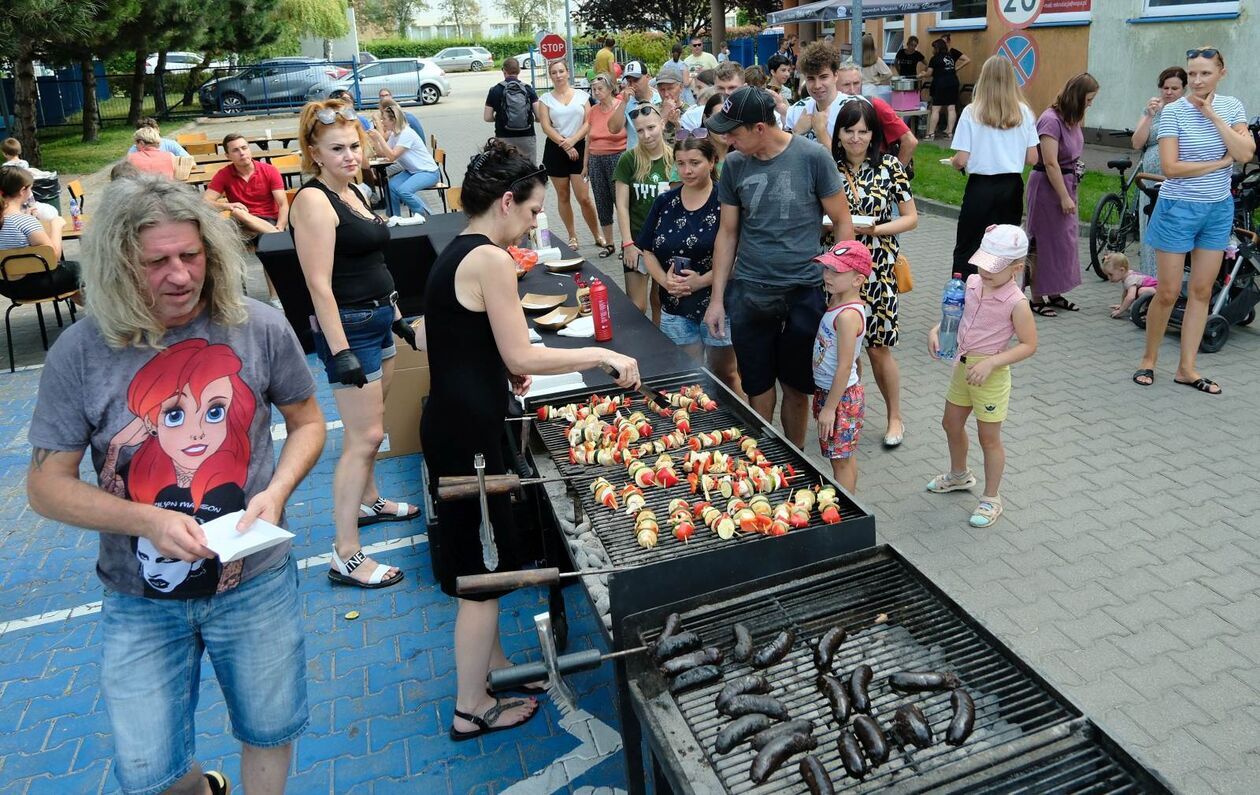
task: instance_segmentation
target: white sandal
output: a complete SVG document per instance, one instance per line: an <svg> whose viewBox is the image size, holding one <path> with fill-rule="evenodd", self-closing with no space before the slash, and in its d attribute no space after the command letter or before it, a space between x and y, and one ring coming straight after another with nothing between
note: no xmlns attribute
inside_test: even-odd
<svg viewBox="0 0 1260 795"><path fill-rule="evenodd" d="M354 578L350 575L365 562L366 557L362 549L358 551L347 560L343 562L338 555L334 544L332 555L332 562L333 566L328 573L328 578L336 584L350 585L367 589L374 589L388 587L396 584L404 578L403 571L399 571L392 577L386 579L386 574L391 567L384 564L377 564L376 568L366 582Z"/></svg>
<svg viewBox="0 0 1260 795"><path fill-rule="evenodd" d="M419 516L420 512L419 506L412 506L405 502L401 501L396 502L397 508L393 513L386 511L386 499L379 496L373 505L369 506L364 504L360 504L360 514L357 521L359 528L382 522L392 522L409 521Z"/></svg>

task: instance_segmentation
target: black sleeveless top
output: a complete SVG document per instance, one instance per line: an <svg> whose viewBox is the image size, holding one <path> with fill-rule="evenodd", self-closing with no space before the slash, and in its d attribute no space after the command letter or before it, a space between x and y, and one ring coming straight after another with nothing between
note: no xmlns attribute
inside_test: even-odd
<svg viewBox="0 0 1260 795"><path fill-rule="evenodd" d="M338 195L316 178L304 183L300 190L320 189L328 198L339 220L333 254L331 288L338 307L356 306L387 298L394 289L394 282L385 262L385 250L390 238L389 226L375 214L369 219L356 212ZM355 189L354 191L370 214L371 209Z"/></svg>

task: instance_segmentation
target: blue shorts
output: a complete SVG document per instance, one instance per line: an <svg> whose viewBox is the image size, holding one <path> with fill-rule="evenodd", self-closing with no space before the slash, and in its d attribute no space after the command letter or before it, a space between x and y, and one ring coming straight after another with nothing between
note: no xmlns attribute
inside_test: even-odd
<svg viewBox="0 0 1260 795"><path fill-rule="evenodd" d="M1227 247L1232 229L1235 205L1232 197L1213 202L1202 202L1160 198L1156 202L1154 211L1147 225L1145 241L1157 251L1182 254L1198 249L1213 251L1224 251Z"/></svg>
<svg viewBox="0 0 1260 795"><path fill-rule="evenodd" d="M342 327L350 349L358 359L369 382L379 380L382 376L382 362L397 355L391 326L394 319L394 308L391 304L374 308L350 309L339 309ZM317 330L314 334L316 352L325 368L329 384L336 388L348 388L336 378L333 357L322 332Z"/></svg>
<svg viewBox="0 0 1260 795"><path fill-rule="evenodd" d="M115 748L114 770L124 793L161 793L186 774L194 763L195 713L198 701L202 653L207 650L226 702L234 737L243 743L262 748L287 745L303 732L309 723L304 643L297 589L297 568L293 557L219 595L188 599L153 599L105 590L102 609L103 660L100 686L111 724Z"/></svg>
<svg viewBox="0 0 1260 795"><path fill-rule="evenodd" d="M706 347L727 347L732 345L729 316L726 321L725 336L721 338L714 337L707 326L703 321L695 321L682 316L661 312L660 331L675 344L681 346L701 343Z"/></svg>

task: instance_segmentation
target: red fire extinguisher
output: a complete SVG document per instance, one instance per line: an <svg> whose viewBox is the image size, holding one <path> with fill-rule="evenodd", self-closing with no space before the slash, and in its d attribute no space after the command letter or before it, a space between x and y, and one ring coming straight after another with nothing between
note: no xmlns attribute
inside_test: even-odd
<svg viewBox="0 0 1260 795"><path fill-rule="evenodd" d="M612 339L612 320L609 305L607 287L596 277L591 281L590 290L591 307L595 330L595 341L606 342Z"/></svg>

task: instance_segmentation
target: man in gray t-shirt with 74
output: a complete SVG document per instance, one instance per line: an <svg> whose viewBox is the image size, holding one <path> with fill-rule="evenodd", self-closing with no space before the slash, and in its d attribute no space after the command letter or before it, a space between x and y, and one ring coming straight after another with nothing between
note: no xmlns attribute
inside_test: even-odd
<svg viewBox="0 0 1260 795"><path fill-rule="evenodd" d="M705 320L714 335L722 336L728 312L742 386L753 408L768 421L773 421L776 399L776 381L783 386L781 421L789 440L803 448L809 417L809 396L813 393L812 344L825 307L821 289L821 272L811 259L820 252L823 212L832 218L837 240L853 237L850 216L836 164L824 147L777 128L774 101L768 92L750 86L736 90L705 125L713 132L725 136L731 148L718 183L722 214L714 252L712 293Z"/></svg>

